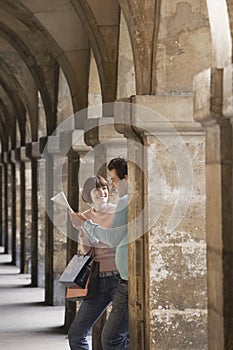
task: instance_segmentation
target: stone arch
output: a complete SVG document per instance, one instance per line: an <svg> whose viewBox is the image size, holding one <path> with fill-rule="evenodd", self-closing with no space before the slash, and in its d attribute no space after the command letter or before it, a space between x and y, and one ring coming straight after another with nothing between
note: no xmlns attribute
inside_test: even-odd
<svg viewBox="0 0 233 350"><path fill-rule="evenodd" d="M166 0L162 0L160 10L159 26L157 32L157 42L154 43L153 50L152 93L177 93L192 92L193 86L193 77L203 69L208 68L211 64L212 52L208 14L205 2L202 0L199 4L190 1L182 2L176 1L172 3Z"/></svg>
<svg viewBox="0 0 233 350"><path fill-rule="evenodd" d="M9 142L10 136L8 130L9 132L10 128L9 122L11 119L7 108L2 98L0 100L0 112L1 116L0 121L0 131L1 139L2 151L7 151L9 148ZM1 88L0 90L1 92Z"/></svg>
<svg viewBox="0 0 233 350"><path fill-rule="evenodd" d="M103 103L114 101L116 97L117 81L117 60L118 46L119 24L119 17L120 11L118 1L114 0L107 0L103 1L96 6L95 2L88 2L85 0L78 1L71 0L71 1L79 16L88 35L96 61L99 73L102 92L102 99Z"/></svg>
<svg viewBox="0 0 233 350"><path fill-rule="evenodd" d="M62 68L70 88L74 111L84 108L87 104L87 91L88 71L90 55L88 42L79 22L79 17L76 15L75 21L77 22L78 30L75 36L79 35L79 42L80 48L75 49L68 51L66 45L70 43L71 39L69 34L65 35L66 31L64 26L62 26L58 21L55 29L52 23L50 28L50 19L48 18L43 21L43 17L38 16L42 13L46 12L46 8L54 5L49 3L47 5L38 3L37 4L29 3L25 6L18 1L13 3L8 0L1 4L0 3L1 8L10 13L23 23L32 33L35 33L47 49L53 56ZM70 13L74 18L74 12L71 7L66 1L64 5L60 7L64 8L69 7ZM63 43L59 44L59 34L63 39ZM69 37L69 41L64 41L64 37ZM78 64L80 66L80 70L75 69ZM39 11L40 6L42 6L43 11ZM48 13L55 13L50 11L48 9ZM53 36L57 33L58 37Z"/></svg>
<svg viewBox="0 0 233 350"><path fill-rule="evenodd" d="M52 132L55 126L54 115L55 114L54 109L54 104L53 97L47 87L46 82L46 77L37 60L32 54L21 38L7 26L1 22L0 25L0 33L2 37L12 45L22 58L29 69L38 87L41 92L43 99L44 106L46 111L46 115L50 117L47 118L47 126L48 134ZM55 71L55 66L54 69Z"/></svg>
<svg viewBox="0 0 233 350"><path fill-rule="evenodd" d="M34 119L36 108L32 106L31 102L28 97L25 91L25 87L21 85L17 79L17 75L14 75L7 63L1 60L0 61L1 83L7 92L12 102L15 106L15 115L18 123L21 136L21 144L25 144L25 134L26 114L26 108L28 111L28 115L30 122L30 133L32 141L35 141L37 138L37 124L35 124L37 121L35 117Z"/></svg>
<svg viewBox="0 0 233 350"><path fill-rule="evenodd" d="M20 130L21 139L19 143L24 144L25 140L25 132L24 128L25 120L25 116L26 110L22 101L18 95L17 92L13 92L11 88L10 82L14 81L11 75L1 73L1 85L6 97L4 98L5 102L5 108L6 106L5 113L7 110L7 119L6 117L8 128L8 132L11 136L11 142L12 148L15 148L16 142L16 119Z"/></svg>
<svg viewBox="0 0 233 350"><path fill-rule="evenodd" d="M73 113L72 102L71 94L69 86L63 71L61 67L60 66L59 74L58 95L58 100L57 117L57 121L58 125L63 122L66 118L71 117Z"/></svg>
<svg viewBox="0 0 233 350"><path fill-rule="evenodd" d="M88 118L99 117L103 116L102 115L102 105L101 107L102 100L101 87L100 78L99 76L97 64L94 56L92 52L90 66L89 82L88 97L88 107L92 106L96 106L94 111L94 115L93 116L93 111L92 109L88 109Z"/></svg>
<svg viewBox="0 0 233 350"><path fill-rule="evenodd" d="M206 3L208 10L210 25L212 41L213 51L213 63L211 66L218 68L222 68L230 64L232 59L232 48L231 31L233 31L232 26L232 19L233 13L232 2L226 0L214 1L206 0Z"/></svg>
<svg viewBox="0 0 233 350"><path fill-rule="evenodd" d="M128 27L127 27L123 12L121 12L120 26L119 41L118 66L118 74L117 95L117 99L125 98L131 96L136 95L135 70L135 64L134 60L132 47L129 34Z"/></svg>
<svg viewBox="0 0 233 350"><path fill-rule="evenodd" d="M152 72L152 56L154 41L154 37L156 36L156 32L161 1L156 1L154 0L149 3L143 2L139 2L119 0L119 3L124 14L132 45L135 67L136 90L137 94L150 94L152 89L152 82L151 78Z"/></svg>

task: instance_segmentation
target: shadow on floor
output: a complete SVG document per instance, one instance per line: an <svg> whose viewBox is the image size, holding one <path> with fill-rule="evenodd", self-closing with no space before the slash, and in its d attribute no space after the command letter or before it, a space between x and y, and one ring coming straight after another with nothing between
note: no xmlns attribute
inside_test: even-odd
<svg viewBox="0 0 233 350"><path fill-rule="evenodd" d="M19 269L11 264L9 255L1 253L0 256L0 311L1 315L0 320L0 349L7 350L69 350L69 347L66 332L64 328L64 306L45 306L44 301L44 288L30 287L30 275L26 274L20 274Z"/></svg>

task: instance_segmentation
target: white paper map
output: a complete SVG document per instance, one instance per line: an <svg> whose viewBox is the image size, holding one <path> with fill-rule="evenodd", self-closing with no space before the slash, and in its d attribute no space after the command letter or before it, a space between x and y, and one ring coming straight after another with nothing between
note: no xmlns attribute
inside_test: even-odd
<svg viewBox="0 0 233 350"><path fill-rule="evenodd" d="M65 207L72 212L74 212L70 206L66 197L63 191L61 192L60 192L51 198L51 200L58 204L59 204Z"/></svg>

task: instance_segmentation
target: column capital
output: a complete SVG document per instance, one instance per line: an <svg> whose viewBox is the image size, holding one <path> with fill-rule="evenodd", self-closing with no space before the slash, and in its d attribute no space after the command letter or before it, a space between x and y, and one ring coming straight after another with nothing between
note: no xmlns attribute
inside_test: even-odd
<svg viewBox="0 0 233 350"><path fill-rule="evenodd" d="M26 154L26 147L24 146L23 146L16 148L14 151L14 162L28 162L29 160L29 159Z"/></svg>
<svg viewBox="0 0 233 350"><path fill-rule="evenodd" d="M8 162L8 151L3 151L1 154L1 163L3 164L7 164Z"/></svg>
<svg viewBox="0 0 233 350"><path fill-rule="evenodd" d="M100 143L116 139L119 141L122 137L122 135L117 132L115 128L114 121L115 123L114 117L103 117L99 118L91 118L85 121L84 126L84 130L85 134L84 136L86 144L90 146L94 146Z"/></svg>
<svg viewBox="0 0 233 350"><path fill-rule="evenodd" d="M136 133L143 136L169 133L176 132L183 134L195 134L203 131L200 125L193 120L193 98L192 94L189 93L176 95L172 94L154 95L137 95L133 96L127 101L116 101L114 111L115 121L117 130L122 133L127 137L127 133Z"/></svg>
<svg viewBox="0 0 233 350"><path fill-rule="evenodd" d="M38 141L34 142L28 143L26 145L26 156L30 159L39 159L41 158L40 147L40 142Z"/></svg>
<svg viewBox="0 0 233 350"><path fill-rule="evenodd" d="M39 146L41 154L45 152L47 153L45 154L55 155L60 153L60 135L55 135L51 136L41 137L39 141L40 146Z"/></svg>
<svg viewBox="0 0 233 350"><path fill-rule="evenodd" d="M80 154L83 153L85 154L91 150L91 147L86 145L84 141L84 130L82 129L74 129L76 130L71 130L65 131L60 134L60 146L62 150L72 152L76 152Z"/></svg>

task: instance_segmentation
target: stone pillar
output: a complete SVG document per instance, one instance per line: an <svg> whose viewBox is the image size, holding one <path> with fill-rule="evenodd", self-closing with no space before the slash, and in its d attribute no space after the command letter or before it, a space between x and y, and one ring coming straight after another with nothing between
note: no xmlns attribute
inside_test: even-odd
<svg viewBox="0 0 233 350"><path fill-rule="evenodd" d="M13 149L9 154L9 160L11 168L11 217L11 246L12 264L16 266L16 167L15 163L16 161L15 156L15 152Z"/></svg>
<svg viewBox="0 0 233 350"><path fill-rule="evenodd" d="M31 286L34 287L38 286L38 267L39 269L38 262L39 251L38 236L38 221L39 217L38 212L38 159L40 159L41 155L39 151L39 142L33 142L26 145L26 156L30 159L31 163L31 226L30 224L31 232Z"/></svg>
<svg viewBox="0 0 233 350"><path fill-rule="evenodd" d="M128 141L129 181L131 185L128 217L129 227L129 317L130 349L190 349L207 349L206 284L205 231L205 219L204 215L205 201L204 166L204 149L205 135L203 131L192 119L192 96L186 96L135 96L131 98L132 105L115 106L115 119L119 132L124 133ZM188 194L187 182L182 171L187 165L185 161L185 149L193 171L193 177L190 202L186 203L187 211L181 206ZM177 200L181 200L180 207L176 210ZM176 226L175 221L180 214L180 220Z"/></svg>
<svg viewBox="0 0 233 350"><path fill-rule="evenodd" d="M43 192L46 212L45 215L45 301L46 305L64 305L65 301L65 288L59 281L60 276L64 270L66 265L66 232L63 232L66 227L66 222L61 222L60 217L55 215L53 203L51 199L54 195L61 191L61 183L63 183L63 175L66 171L61 174L57 174L56 169L61 163L65 167L67 166L64 162L65 155L63 155L60 146L60 135L55 136L51 136L45 139L41 139L41 150L43 150L43 157L45 164L43 177L45 182ZM62 211L62 215L66 217L66 211ZM46 144L46 150L44 148Z"/></svg>
<svg viewBox="0 0 233 350"><path fill-rule="evenodd" d="M209 349L218 350L228 349L232 348L233 340L232 322L233 318L233 306L232 302L233 288L233 235L232 228L233 188L232 165L232 123L231 119L233 114L232 99L232 65L222 69L211 69L204 71L195 77L194 82L194 119L206 127L206 228L207 250L208 282L208 343Z"/></svg>
<svg viewBox="0 0 233 350"><path fill-rule="evenodd" d="M25 164L26 158L25 151L25 147L20 147L15 150L15 156L16 160L19 164L20 174L20 273L25 273L26 271L26 238L26 191L25 170Z"/></svg>
<svg viewBox="0 0 233 350"><path fill-rule="evenodd" d="M3 233L4 231L3 237L4 249L4 253L8 254L8 214L9 216L8 209L8 183L9 179L8 174L8 154L5 150L3 153L2 161L4 165L3 171L4 173L4 182L3 187L4 197L3 210L4 214L4 218Z"/></svg>
<svg viewBox="0 0 233 350"><path fill-rule="evenodd" d="M45 220L46 222L45 213L45 204L41 197L41 186L40 182L41 180L39 178L38 187L37 197L38 209L38 287L43 288L45 288ZM45 170L46 162L44 158L42 158L37 160L38 166L38 172L42 170L41 169Z"/></svg>
<svg viewBox="0 0 233 350"><path fill-rule="evenodd" d="M99 173L106 178L108 175L106 166L108 161L118 156L127 157L127 149L126 140L120 134L116 132L114 125L114 117L104 117L100 118L96 118L88 119L85 124L85 142L94 148L94 172ZM107 104L103 106L105 109L109 109L108 106L114 104Z"/></svg>
<svg viewBox="0 0 233 350"><path fill-rule="evenodd" d="M3 166L1 162L0 163L0 246L3 246Z"/></svg>
<svg viewBox="0 0 233 350"><path fill-rule="evenodd" d="M67 186L68 190L67 192L68 196L68 200L70 204L74 211L79 211L79 199L78 201L79 193L79 186L78 179L80 162L79 155L71 150L68 154L68 181ZM73 233L74 236L78 232L71 232L74 230L69 220L68 219L67 225L68 235L67 239L66 254L66 263L67 265L74 255L77 254L77 245L78 247L77 241L73 240L70 238ZM65 304L65 328L67 332L76 314L76 303L73 302L66 299Z"/></svg>
<svg viewBox="0 0 233 350"><path fill-rule="evenodd" d="M61 149L69 149L69 151L67 154L67 165L66 169L67 171L63 173L63 177L67 179L63 185L67 190L67 197L70 204L74 211L80 211L79 193L80 167L80 163L85 155L92 148L85 145L83 137L83 130L75 130L71 131L65 132L60 135L61 143ZM68 264L71 259L77 252L78 248L77 239L77 231L72 226L69 219L67 222L67 234L66 257L66 264ZM65 304L65 324L64 326L67 332L76 314L77 308L76 303L75 303L66 299ZM68 145L73 147L67 147Z"/></svg>
<svg viewBox="0 0 233 350"><path fill-rule="evenodd" d="M45 153L44 149L48 140L47 136L40 139L40 150L42 154L44 151L44 174L43 172L44 180L44 194L43 192L45 203L45 238L44 236L45 242L45 305L53 305L54 303L53 273L53 256L54 252L53 247L53 234L52 211L52 205L51 198L53 195L53 159L52 155L48 152Z"/></svg>

